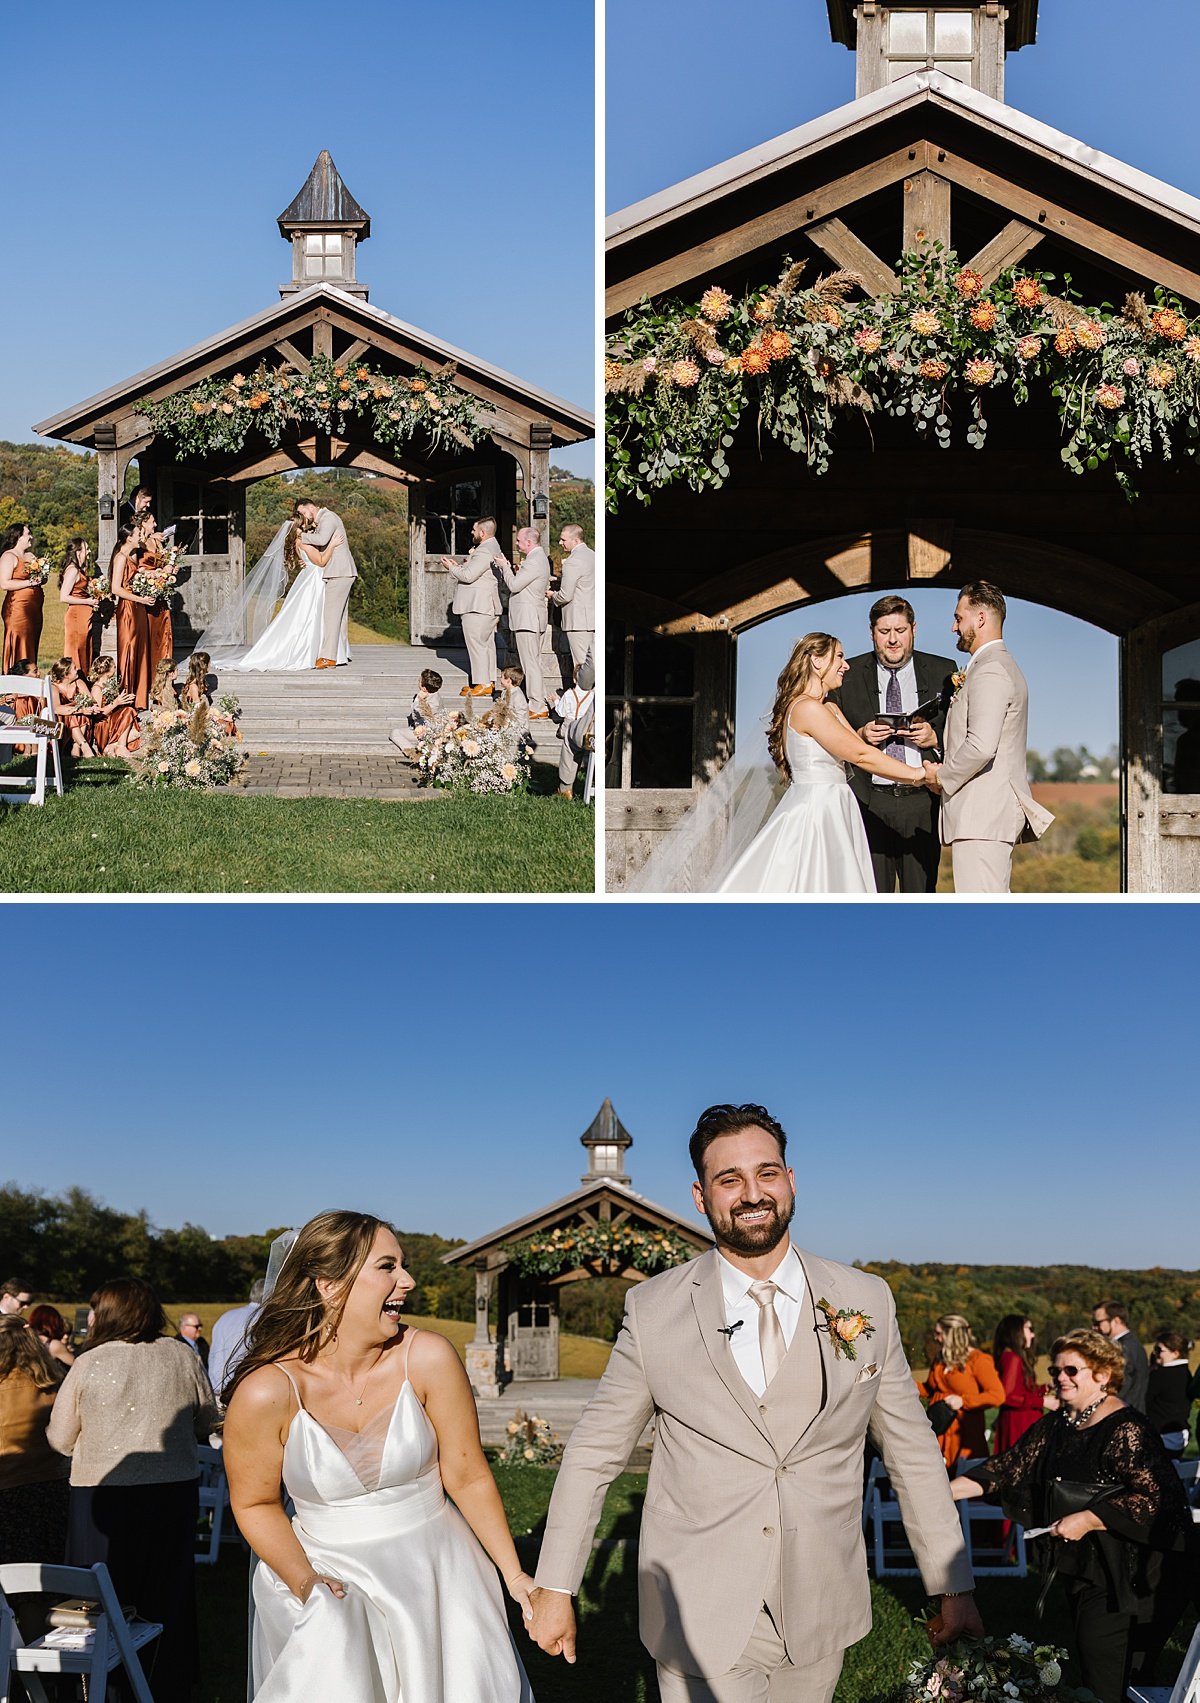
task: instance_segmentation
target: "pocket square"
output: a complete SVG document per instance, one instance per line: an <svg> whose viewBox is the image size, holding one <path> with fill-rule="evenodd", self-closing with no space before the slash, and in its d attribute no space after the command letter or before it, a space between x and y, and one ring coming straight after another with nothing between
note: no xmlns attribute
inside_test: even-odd
<svg viewBox="0 0 1200 1703"><path fill-rule="evenodd" d="M860 1383L871 1379L877 1376L879 1372L879 1367L877 1363L872 1363L861 1370L856 1378L855 1382Z"/></svg>

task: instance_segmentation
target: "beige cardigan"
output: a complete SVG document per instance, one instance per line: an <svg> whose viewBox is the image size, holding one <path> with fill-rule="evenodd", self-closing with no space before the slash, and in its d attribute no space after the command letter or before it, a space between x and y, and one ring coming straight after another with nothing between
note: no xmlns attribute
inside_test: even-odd
<svg viewBox="0 0 1200 1703"><path fill-rule="evenodd" d="M186 1343L164 1337L150 1343L110 1342L80 1354L58 1392L47 1434L52 1447L71 1458L71 1483L78 1486L155 1484L191 1480L198 1475L196 1444L215 1428L220 1414L200 1359Z"/></svg>

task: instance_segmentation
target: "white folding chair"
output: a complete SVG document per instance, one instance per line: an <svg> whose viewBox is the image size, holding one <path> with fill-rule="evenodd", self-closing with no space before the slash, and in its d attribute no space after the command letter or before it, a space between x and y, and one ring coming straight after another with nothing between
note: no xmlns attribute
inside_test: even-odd
<svg viewBox="0 0 1200 1703"><path fill-rule="evenodd" d="M583 804L591 804L594 788L595 760L595 753L592 749L588 754L583 795Z"/></svg>
<svg viewBox="0 0 1200 1703"><path fill-rule="evenodd" d="M225 1511L231 1506L221 1450L201 1445L197 1451L200 1469L199 1480L199 1505L202 1517L207 1518L207 1533L202 1525L197 1532L197 1545L194 1559L197 1565L214 1565L218 1559L223 1530Z"/></svg>
<svg viewBox="0 0 1200 1703"><path fill-rule="evenodd" d="M905 1538L900 1504L886 1492L888 1481L881 1477L872 1486L868 1495L869 1512L875 1577L919 1577L919 1569ZM888 1527L898 1527L902 1543L889 1545L884 1541Z"/></svg>
<svg viewBox="0 0 1200 1703"><path fill-rule="evenodd" d="M955 1504L975 1577L1001 1576L1008 1578L1025 1578L1028 1570L1023 1526L1010 1521L1007 1535L1003 1534L1004 1516L1000 1509L976 1500L963 1500ZM972 1534L972 1526L982 1524L993 1528L987 1535Z"/></svg>
<svg viewBox="0 0 1200 1703"><path fill-rule="evenodd" d="M47 776L47 752L51 754L55 792L63 797L62 765L58 739L52 732L0 724L0 761L8 761L14 754L12 747L32 744L35 748L35 773L33 777L3 776L0 786L21 790L0 792L0 801L11 803L28 802L41 805L45 799ZM0 675L0 696L14 694L39 700L35 713L49 722L53 720L53 700L51 678Z"/></svg>
<svg viewBox="0 0 1200 1703"><path fill-rule="evenodd" d="M118 1667L124 1670L137 1703L154 1703L138 1653L163 1631L159 1623L125 1620L106 1567L99 1563L90 1568L28 1563L0 1565L0 1602L8 1612L10 1647L0 1683L0 1703L9 1703L11 1675L19 1675L33 1703L47 1703L47 1694L38 1675L85 1675L89 1703L105 1703L109 1673ZM47 1592L99 1602L100 1608L87 1648L69 1648L49 1642L51 1633L24 1644L6 1599L21 1594Z"/></svg>
<svg viewBox="0 0 1200 1703"><path fill-rule="evenodd" d="M1131 1703L1200 1703L1200 1623L1195 1629L1174 1687L1153 1687L1131 1686L1126 1694Z"/></svg>

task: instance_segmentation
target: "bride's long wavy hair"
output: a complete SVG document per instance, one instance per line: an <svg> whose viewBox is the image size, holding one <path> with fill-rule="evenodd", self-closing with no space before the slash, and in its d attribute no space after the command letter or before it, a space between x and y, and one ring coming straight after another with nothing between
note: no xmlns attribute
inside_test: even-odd
<svg viewBox="0 0 1200 1703"><path fill-rule="evenodd" d="M295 1354L304 1363L312 1362L323 1345L336 1335L350 1288L366 1261L378 1230L395 1228L373 1215L334 1209L317 1215L302 1227L281 1268L275 1286L252 1321L247 1336L247 1349L220 1395L226 1406L238 1384L253 1370ZM326 1303L316 1286L318 1278L335 1284L333 1299Z"/></svg>
<svg viewBox="0 0 1200 1703"><path fill-rule="evenodd" d="M776 766L790 782L791 772L786 751L787 720L792 703L804 693L815 672L815 664L832 653L839 641L832 635L817 632L805 635L796 644L778 679L776 694L766 738L770 755Z"/></svg>
<svg viewBox="0 0 1200 1703"><path fill-rule="evenodd" d="M300 520L296 518L289 528L284 540L283 555L284 564L288 573L289 582L293 580L305 564L299 552L297 540L302 529Z"/></svg>

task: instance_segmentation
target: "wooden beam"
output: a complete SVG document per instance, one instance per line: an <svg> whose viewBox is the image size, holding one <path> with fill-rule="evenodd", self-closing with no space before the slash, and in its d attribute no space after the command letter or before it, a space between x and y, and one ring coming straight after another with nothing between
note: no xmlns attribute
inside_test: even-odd
<svg viewBox="0 0 1200 1703"><path fill-rule="evenodd" d="M935 579L945 571L951 560L955 529L954 522L948 518L910 521L907 543L909 580L918 581Z"/></svg>
<svg viewBox="0 0 1200 1703"><path fill-rule="evenodd" d="M903 250L908 252L940 242L946 250L952 248L950 183L933 171L923 170L907 176L903 182Z"/></svg>
<svg viewBox="0 0 1200 1703"><path fill-rule="evenodd" d="M982 275L984 288L990 288L1005 270L1016 265L1043 240L1044 232L1024 219L1013 219L966 263L967 267Z"/></svg>
<svg viewBox="0 0 1200 1703"><path fill-rule="evenodd" d="M324 310L320 310L313 324L313 340L314 356L323 356L332 359L332 337L333 327L328 313Z"/></svg>
<svg viewBox="0 0 1200 1703"><path fill-rule="evenodd" d="M360 338L352 344L337 357L338 363L348 365L359 359L363 354L367 353L370 347L368 342Z"/></svg>
<svg viewBox="0 0 1200 1703"><path fill-rule="evenodd" d="M842 220L834 216L808 228L808 236L837 266L858 273L871 296L896 295L900 290L900 282L894 270L883 262Z"/></svg>
<svg viewBox="0 0 1200 1703"><path fill-rule="evenodd" d="M743 255L810 228L852 204L926 167L931 150L925 141L917 141L829 183L816 185L813 189L624 278L615 280L606 294L606 316L613 317L636 303L645 295L654 297L740 259ZM610 269L620 261L621 249L614 247L610 260Z"/></svg>
<svg viewBox="0 0 1200 1703"><path fill-rule="evenodd" d="M288 363L300 373L306 376L310 369L311 363L295 346L290 340L285 338L279 341L276 346L279 352L284 355Z"/></svg>

